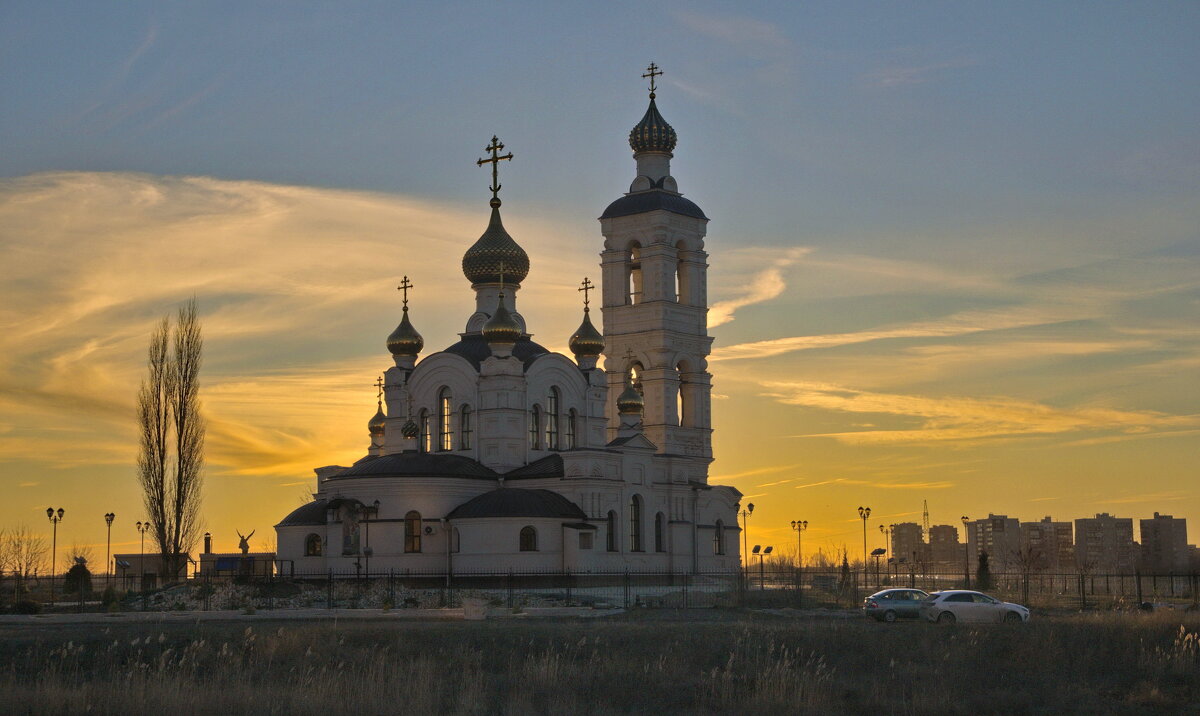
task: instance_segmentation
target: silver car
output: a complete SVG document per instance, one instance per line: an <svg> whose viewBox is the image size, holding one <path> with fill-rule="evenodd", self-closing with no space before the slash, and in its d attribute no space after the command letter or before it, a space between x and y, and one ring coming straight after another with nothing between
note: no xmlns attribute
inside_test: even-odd
<svg viewBox="0 0 1200 716"><path fill-rule="evenodd" d="M1028 622L1031 610L1021 605L1005 602L978 591L964 590L947 590L930 594L921 604L919 609L921 618L926 621L947 624L959 622L972 623L995 623L999 622L1016 623Z"/></svg>
<svg viewBox="0 0 1200 716"><path fill-rule="evenodd" d="M864 615L886 622L893 622L900 618L918 618L920 603L929 596L924 590L905 588L894 588L880 591L865 598L863 608Z"/></svg>

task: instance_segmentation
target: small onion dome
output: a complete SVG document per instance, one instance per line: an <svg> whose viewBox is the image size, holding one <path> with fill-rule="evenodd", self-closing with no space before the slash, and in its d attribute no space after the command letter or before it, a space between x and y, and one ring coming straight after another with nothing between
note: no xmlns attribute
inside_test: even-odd
<svg viewBox="0 0 1200 716"><path fill-rule="evenodd" d="M491 219L487 228L483 234L465 253L462 260L462 268L465 276L474 284L501 283L501 269L503 269L503 282L519 286L529 272L530 264L528 255L513 239L504 228L500 216L498 199L493 199Z"/></svg>
<svg viewBox="0 0 1200 716"><path fill-rule="evenodd" d="M398 326L389 336L387 340L387 348L394 356L415 356L419 354L424 344L422 336L418 333L409 320L407 306L403 310L402 320Z"/></svg>
<svg viewBox="0 0 1200 716"><path fill-rule="evenodd" d="M603 337L593 325L590 319L588 311L585 309L583 321L575 333L570 337L569 346L572 352L577 356L599 356L602 352L605 344Z"/></svg>
<svg viewBox="0 0 1200 716"><path fill-rule="evenodd" d="M420 432L418 426L410 417L404 424L401 429L401 433L404 438L410 439L414 439L418 437Z"/></svg>
<svg viewBox="0 0 1200 716"><path fill-rule="evenodd" d="M371 418L368 424L369 433L373 436L379 436L384 435L386 423L386 418L380 405L377 410L376 414Z"/></svg>
<svg viewBox="0 0 1200 716"><path fill-rule="evenodd" d="M631 414L643 412L645 403L642 395L638 393L632 384L627 381L624 391L617 397L617 404L618 412L622 414Z"/></svg>
<svg viewBox="0 0 1200 716"><path fill-rule="evenodd" d="M644 116L638 124L630 131L629 143L635 155L644 152L658 152L671 153L677 144L677 135L673 129L663 118L657 108L652 93L649 106Z"/></svg>
<svg viewBox="0 0 1200 716"><path fill-rule="evenodd" d="M489 344L515 344L522 336L522 329L520 324L505 306L503 292L498 297L498 304L494 313L483 326L482 335Z"/></svg>

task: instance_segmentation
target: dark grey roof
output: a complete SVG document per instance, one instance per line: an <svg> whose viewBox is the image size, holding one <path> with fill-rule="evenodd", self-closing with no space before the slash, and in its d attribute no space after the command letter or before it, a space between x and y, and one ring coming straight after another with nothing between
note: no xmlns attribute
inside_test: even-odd
<svg viewBox="0 0 1200 716"><path fill-rule="evenodd" d="M553 454L512 470L504 474L505 479L552 478L564 476L564 468L561 456Z"/></svg>
<svg viewBox="0 0 1200 716"><path fill-rule="evenodd" d="M460 341L442 351L460 356L469 361L477 371L482 362L492 355L491 349L488 345L482 334L470 334L462 337ZM527 369L537 358L550 353L547 349L531 340L526 336L516 342L512 351L513 356L521 360Z"/></svg>
<svg viewBox="0 0 1200 716"><path fill-rule="evenodd" d="M493 518L505 517L586 519L585 513L576 505L565 497L552 491L543 489L499 488L474 498L456 508L448 515L448 519Z"/></svg>
<svg viewBox="0 0 1200 716"><path fill-rule="evenodd" d="M680 195L658 189L627 194L613 202L606 208L600 218L605 219L644 213L657 210L664 210L683 215L708 220L701 210L696 204Z"/></svg>
<svg viewBox="0 0 1200 716"><path fill-rule="evenodd" d="M326 511L329 503L324 499L311 502L301 506L285 517L277 526L322 525L326 524Z"/></svg>
<svg viewBox="0 0 1200 716"><path fill-rule="evenodd" d="M501 476L491 469L470 458L450 453L424 453L412 451L364 458L346 470L330 478L331 481L346 478L377 477L454 477L470 479L497 479Z"/></svg>

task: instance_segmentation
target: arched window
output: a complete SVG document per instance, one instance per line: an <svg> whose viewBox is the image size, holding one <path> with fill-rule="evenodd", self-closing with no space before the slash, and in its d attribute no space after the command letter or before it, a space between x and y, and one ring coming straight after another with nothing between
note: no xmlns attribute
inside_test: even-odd
<svg viewBox="0 0 1200 716"><path fill-rule="evenodd" d="M607 533L606 537L607 543L607 552L618 552L617 521L617 515L615 511L609 511L607 517Z"/></svg>
<svg viewBox="0 0 1200 716"><path fill-rule="evenodd" d="M405 537L404 550L407 553L421 553L422 521L420 513L416 511L410 511L405 515L404 528Z"/></svg>
<svg viewBox="0 0 1200 716"><path fill-rule="evenodd" d="M685 256L686 248L683 242L679 242L676 246L676 253L677 259L675 276L676 299L680 304L693 305L693 300L688 271L684 260Z"/></svg>
<svg viewBox="0 0 1200 716"><path fill-rule="evenodd" d="M540 432L541 416L539 406L535 405L531 408L530 415L529 433L530 449L535 450L540 449Z"/></svg>
<svg viewBox="0 0 1200 716"><path fill-rule="evenodd" d="M642 532L642 501L639 495L635 495L630 499L629 510L629 523L630 535L629 550L637 552L643 551Z"/></svg>
<svg viewBox="0 0 1200 716"><path fill-rule="evenodd" d="M307 536L305 540L305 556L322 556L322 541L320 536L314 533Z"/></svg>
<svg viewBox="0 0 1200 716"><path fill-rule="evenodd" d="M559 390L555 387L551 387L547 400L545 420L546 444L546 448L550 450L559 450Z"/></svg>
<svg viewBox="0 0 1200 716"><path fill-rule="evenodd" d="M465 404L461 407L460 414L460 450L471 450L472 428L472 412L470 406Z"/></svg>
<svg viewBox="0 0 1200 716"><path fill-rule="evenodd" d="M422 409L419 414L419 425L420 429L419 444L419 449L423 452L430 452L432 449L432 441L430 419L429 413L426 409Z"/></svg>
<svg viewBox="0 0 1200 716"><path fill-rule="evenodd" d="M574 450L577 446L577 412L572 408L568 413L565 434L565 446L567 450Z"/></svg>
<svg viewBox="0 0 1200 716"><path fill-rule="evenodd" d="M724 534L724 525L722 520L718 519L715 525L713 541L713 549L715 555L725 555Z"/></svg>
<svg viewBox="0 0 1200 716"><path fill-rule="evenodd" d="M451 543L450 546L452 554L460 551L460 536L458 528L451 528L450 533L450 539Z"/></svg>
<svg viewBox="0 0 1200 716"><path fill-rule="evenodd" d="M641 248L639 243L635 241L631 245L629 250L628 269L627 304L640 304L643 300L643 276L640 261Z"/></svg>
<svg viewBox="0 0 1200 716"><path fill-rule="evenodd" d="M453 449L452 402L449 388L444 387L439 391L438 404L438 435L439 439L438 450L443 451L449 451Z"/></svg>
<svg viewBox="0 0 1200 716"><path fill-rule="evenodd" d="M666 552L665 537L665 517L662 512L658 512L655 517L654 530L655 552Z"/></svg>
<svg viewBox="0 0 1200 716"><path fill-rule="evenodd" d="M519 541L519 547L520 551L537 551L537 534L535 528L531 526L525 526L520 530Z"/></svg>

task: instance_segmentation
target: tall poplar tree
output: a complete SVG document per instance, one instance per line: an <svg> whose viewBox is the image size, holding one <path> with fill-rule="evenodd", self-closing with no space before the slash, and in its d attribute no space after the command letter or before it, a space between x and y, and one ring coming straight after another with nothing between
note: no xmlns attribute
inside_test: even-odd
<svg viewBox="0 0 1200 716"><path fill-rule="evenodd" d="M148 351L147 376L140 386L137 397L137 415L140 432L138 475L152 536L160 552L163 574L172 578L185 568L186 554L197 541L201 530L200 511L202 496L205 426L199 403L199 379L203 342L194 298L180 308L173 327L169 316L163 318L152 333Z"/></svg>

